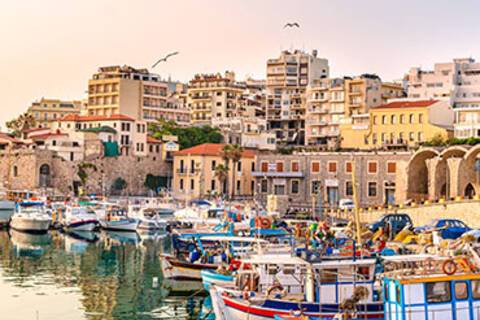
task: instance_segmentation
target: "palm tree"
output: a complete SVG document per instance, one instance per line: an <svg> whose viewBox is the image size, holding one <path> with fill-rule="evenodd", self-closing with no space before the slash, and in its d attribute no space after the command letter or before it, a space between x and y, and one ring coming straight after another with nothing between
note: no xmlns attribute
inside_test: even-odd
<svg viewBox="0 0 480 320"><path fill-rule="evenodd" d="M224 192L224 189L225 183L227 179L228 174L228 170L226 166L222 164L220 164L215 167L215 177L219 180L221 187L221 193L223 196Z"/></svg>
<svg viewBox="0 0 480 320"><path fill-rule="evenodd" d="M225 183L227 187L226 190L227 196L230 194L229 189L229 166L231 154L232 145L225 145L222 149L221 154L223 159L225 163L224 166L226 170L226 174Z"/></svg>
<svg viewBox="0 0 480 320"><path fill-rule="evenodd" d="M243 152L243 148L239 145L237 144L233 144L235 145L231 145L229 155L229 157L233 164L232 177L233 182L233 186L231 191L231 195L232 199L233 199L235 195L236 181L236 173L238 166L238 164L242 157Z"/></svg>

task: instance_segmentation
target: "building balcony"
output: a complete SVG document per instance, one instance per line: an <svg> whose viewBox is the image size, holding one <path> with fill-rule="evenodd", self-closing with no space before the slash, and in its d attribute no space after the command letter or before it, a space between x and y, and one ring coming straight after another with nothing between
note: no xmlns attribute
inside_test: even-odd
<svg viewBox="0 0 480 320"><path fill-rule="evenodd" d="M270 177L273 178L301 178L305 177L303 172L283 171L285 172L269 171L265 171L267 172L261 171L255 171L251 173L253 177L266 178Z"/></svg>
<svg viewBox="0 0 480 320"><path fill-rule="evenodd" d="M330 111L325 108L312 108L308 109L308 112L318 114L324 114L329 112Z"/></svg>
<svg viewBox="0 0 480 320"><path fill-rule="evenodd" d="M197 169L192 170L187 168L181 168L176 170L177 175L182 176L194 176L200 174L201 170Z"/></svg>

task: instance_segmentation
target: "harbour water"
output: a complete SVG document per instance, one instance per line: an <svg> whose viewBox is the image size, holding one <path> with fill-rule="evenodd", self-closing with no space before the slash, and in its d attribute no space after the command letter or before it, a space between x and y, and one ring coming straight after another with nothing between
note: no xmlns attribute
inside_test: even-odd
<svg viewBox="0 0 480 320"><path fill-rule="evenodd" d="M65 234L54 231L44 235L36 235L4 230L0 232L0 307L2 320L17 320L34 319L41 320L88 319L92 320L109 319L137 319L141 320L162 319L203 319L202 310L205 298L198 295L188 296L172 295L172 284L163 281L158 256L170 249L170 239L162 235L140 236L135 233L131 234L109 232Z"/></svg>

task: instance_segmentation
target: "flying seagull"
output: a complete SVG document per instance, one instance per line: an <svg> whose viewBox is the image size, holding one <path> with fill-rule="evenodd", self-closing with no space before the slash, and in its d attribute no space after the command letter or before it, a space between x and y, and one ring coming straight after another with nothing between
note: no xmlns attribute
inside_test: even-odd
<svg viewBox="0 0 480 320"><path fill-rule="evenodd" d="M179 54L179 52L173 52L168 54L164 57L158 60L152 67L152 69L156 67L160 62L167 62L167 58L168 59L171 57Z"/></svg>
<svg viewBox="0 0 480 320"><path fill-rule="evenodd" d="M284 25L284 29L288 27L291 28L295 27L300 28L300 25L296 22L292 22L294 23L288 23Z"/></svg>

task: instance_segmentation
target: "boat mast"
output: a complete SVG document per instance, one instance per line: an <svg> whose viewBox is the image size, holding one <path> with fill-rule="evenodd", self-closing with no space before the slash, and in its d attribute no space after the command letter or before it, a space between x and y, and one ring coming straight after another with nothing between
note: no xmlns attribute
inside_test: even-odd
<svg viewBox="0 0 480 320"><path fill-rule="evenodd" d="M356 236L356 240L358 244L361 244L361 236L360 232L361 232L360 226L359 207L357 190L356 177L356 166L355 161L352 156L352 168L351 172L352 176L353 200L354 200L354 216L355 222Z"/></svg>

